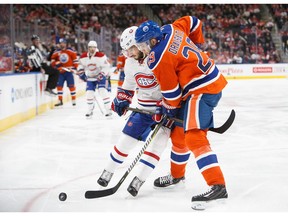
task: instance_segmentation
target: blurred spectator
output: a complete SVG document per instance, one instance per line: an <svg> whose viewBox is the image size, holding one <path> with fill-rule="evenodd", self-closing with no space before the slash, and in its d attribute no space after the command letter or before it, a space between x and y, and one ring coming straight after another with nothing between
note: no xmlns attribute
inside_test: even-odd
<svg viewBox="0 0 288 216"><path fill-rule="evenodd" d="M243 63L243 58L238 54L240 53L236 52L233 57L232 59L232 63L235 64L239 64Z"/></svg>
<svg viewBox="0 0 288 216"><path fill-rule="evenodd" d="M22 43L20 43L16 42L15 45L14 53L15 55L15 64L14 62L15 68L14 66L15 73L20 73L29 72L31 69L29 65L29 62L26 53L26 49L27 47Z"/></svg>
<svg viewBox="0 0 288 216"><path fill-rule="evenodd" d="M272 18L266 22L261 19L262 14L260 4L154 4L149 5L156 15L162 20L163 24L170 23L176 19L184 15L193 15L198 17L202 20L207 43L204 47L205 50L210 52L217 62L229 63L234 56L238 53L244 62L255 62L255 55L261 55L259 62L266 56L264 61L265 63L270 52L274 52L276 56L275 61L281 61L280 56L276 49L272 39L272 33L277 25L282 37L283 51L287 54L287 33L288 27L287 18L288 6L284 4L271 4L266 6L270 8ZM15 17L44 26L50 25L52 30L51 41L48 41L47 46L56 41L61 37L65 38L68 44L75 48L79 54L87 49L86 45L89 40L93 39L97 39L101 48L106 49L100 43L111 43L111 53L107 56L113 61L113 65L116 65L117 59L117 55L120 49L119 44L119 34L128 26L137 25L148 19L138 8L137 4L51 4L47 5L51 10L51 14L47 13L41 5L17 4L14 8ZM111 42L107 42L102 28L111 29ZM94 38L95 34L99 35L104 39ZM260 44L263 46L255 49L255 44ZM255 54L252 59L253 52Z"/></svg>
<svg viewBox="0 0 288 216"><path fill-rule="evenodd" d="M282 38L283 50L286 55L288 55L288 31L284 32L283 33Z"/></svg>

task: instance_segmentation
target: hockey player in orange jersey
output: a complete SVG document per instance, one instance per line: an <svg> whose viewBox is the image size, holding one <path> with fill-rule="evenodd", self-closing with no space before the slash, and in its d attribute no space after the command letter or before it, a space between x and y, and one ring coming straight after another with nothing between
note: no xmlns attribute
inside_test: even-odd
<svg viewBox="0 0 288 216"><path fill-rule="evenodd" d="M190 37L191 29L197 24L195 16L185 16L168 25L163 26L161 30L157 23L149 20L141 24L136 31L135 39L140 50L149 56L148 61L148 65L155 75L160 85L160 88L163 95L162 106L162 113L171 117L175 116L184 120L183 126L185 131L185 144L194 155L198 167L207 184L211 187L209 191L203 194L192 197L192 208L197 210L199 205L213 200L224 199L228 197L225 180L216 155L213 151L207 138L207 132L210 127L213 127L213 110L217 105L222 95L222 90L226 86L227 82L223 75L218 70L213 60L193 43Z"/></svg>
<svg viewBox="0 0 288 216"><path fill-rule="evenodd" d="M72 100L72 105L75 106L76 104L76 90L73 72L78 66L78 61L76 52L72 49L71 48L67 48L67 41L63 38L62 37L59 41L61 49L54 52L51 57L51 66L57 68L60 72L60 73L57 85L58 98L59 100L57 104L54 105L57 106L62 106L63 104L63 89L64 83L66 80L67 84L68 88L69 88Z"/></svg>
<svg viewBox="0 0 288 216"><path fill-rule="evenodd" d="M120 55L118 55L117 59L117 63L116 68L114 72L115 73L119 73L118 87L121 87L124 81L125 75L124 69L126 57L124 56L122 52L121 51Z"/></svg>
<svg viewBox="0 0 288 216"><path fill-rule="evenodd" d="M173 187L180 182L185 179L186 166L189 159L191 153L189 149L183 141L184 133L183 128L175 127L171 133L171 139L173 140L171 152L170 157L170 172L168 175L159 177L154 181L154 185L156 188ZM189 37L195 45L199 48L203 47L204 42L204 38L202 30L202 23L197 17L192 17L193 23L190 29Z"/></svg>

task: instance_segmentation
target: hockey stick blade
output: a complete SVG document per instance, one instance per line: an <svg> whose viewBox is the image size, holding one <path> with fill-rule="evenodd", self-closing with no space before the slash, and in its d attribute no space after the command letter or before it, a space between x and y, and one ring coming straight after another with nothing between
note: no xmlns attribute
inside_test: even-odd
<svg viewBox="0 0 288 216"><path fill-rule="evenodd" d="M222 126L214 128L209 128L209 132L210 131L217 133L222 134L228 130L233 123L236 115L236 113L233 108L228 118ZM128 107L127 110L134 111L132 112L137 112L150 115L153 115L154 113L150 111L146 110L140 110L142 109ZM176 122L183 124L183 120L175 118L171 117L173 118L168 118Z"/></svg>
<svg viewBox="0 0 288 216"><path fill-rule="evenodd" d="M216 128L209 128L210 131L215 132L221 134L222 134L228 130L233 123L235 119L236 113L234 110L235 109L232 109L230 114L228 118L225 123L221 126Z"/></svg>
<svg viewBox="0 0 288 216"><path fill-rule="evenodd" d="M159 130L162 126L167 117L168 116L164 116L163 120L155 127L152 133L148 139L146 141L140 152L139 152L137 156L129 167L128 169L119 181L114 187L108 189L100 190L89 190L85 192L85 198L88 199L92 199L96 198L105 197L114 194L119 188L122 184L123 182L134 167L139 160L142 155L148 146L156 135Z"/></svg>
<svg viewBox="0 0 288 216"><path fill-rule="evenodd" d="M113 187L108 189L100 190L89 190L85 192L85 198L87 199L91 199L104 197L109 196L113 194L118 190L122 183L126 178L129 173L127 170L125 173L117 184Z"/></svg>

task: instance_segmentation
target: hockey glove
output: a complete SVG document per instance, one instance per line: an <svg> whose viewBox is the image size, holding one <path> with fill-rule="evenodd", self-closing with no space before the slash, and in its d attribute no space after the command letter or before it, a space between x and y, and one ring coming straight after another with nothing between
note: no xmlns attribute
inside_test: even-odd
<svg viewBox="0 0 288 216"><path fill-rule="evenodd" d="M83 74L79 74L79 78L85 82L87 82L87 77L85 73L81 73Z"/></svg>
<svg viewBox="0 0 288 216"><path fill-rule="evenodd" d="M126 108L132 103L132 99L134 95L134 91L122 89L123 88L118 87L117 95L116 96L111 105L111 109L115 112L120 116L121 116L127 112Z"/></svg>
<svg viewBox="0 0 288 216"><path fill-rule="evenodd" d="M175 121L170 119L166 119L166 120L163 124L163 126L168 128L171 129L175 122Z"/></svg>
<svg viewBox="0 0 288 216"><path fill-rule="evenodd" d="M97 81L101 81L105 76L104 72L101 72L97 75L96 76Z"/></svg>
<svg viewBox="0 0 288 216"><path fill-rule="evenodd" d="M166 112L166 108L162 106L162 101L158 101L156 105L157 107L155 113L152 117L152 118L155 122L159 123L161 122L163 118L163 114ZM174 123L174 121L168 118L168 120L167 118L163 124L163 126L171 129ZM163 111L164 109L164 113ZM172 117L171 115L170 117Z"/></svg>
<svg viewBox="0 0 288 216"><path fill-rule="evenodd" d="M162 101L158 101L156 104L156 108L155 113L156 114L152 115L152 118L155 122L160 123L163 117L162 114Z"/></svg>
<svg viewBox="0 0 288 216"><path fill-rule="evenodd" d="M169 117L175 117L179 109L177 107L171 106L167 104L162 100L161 102L162 108L162 114L165 114Z"/></svg>
<svg viewBox="0 0 288 216"><path fill-rule="evenodd" d="M62 63L60 61L56 61L58 62L55 62L55 66L57 69L61 69L59 68L62 67Z"/></svg>

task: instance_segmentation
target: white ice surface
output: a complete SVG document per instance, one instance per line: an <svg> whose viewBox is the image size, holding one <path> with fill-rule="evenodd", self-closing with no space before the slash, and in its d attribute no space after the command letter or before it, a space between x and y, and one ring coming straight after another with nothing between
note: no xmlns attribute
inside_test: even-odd
<svg viewBox="0 0 288 216"><path fill-rule="evenodd" d="M160 162L143 186L136 198L130 196L126 189L133 177L137 167L133 170L116 193L112 196L96 199L88 200L84 198L85 190L100 189L96 182L109 158L109 154L117 140L125 123L125 117L119 117L114 113L111 119L105 119L96 107L94 117L89 120L85 119L86 106L85 97L78 98L76 107L72 107L71 103L66 103L63 107L51 110L33 119L0 133L0 212L112 212L177 212L196 213L191 208L191 196L207 191L207 187L195 164L192 156L187 167L185 184L180 185L174 189L166 190L153 189L154 178L169 173L169 158L171 143L163 153ZM209 133L209 138L213 149L217 154L226 180L229 198L224 204L215 205L208 208L205 212L236 212L287 213L288 209L288 93L288 79L271 79L269 80L229 80L229 84L223 92L223 97L214 113L215 117L215 126L221 125L226 119L233 108L236 112L236 119L231 128L224 134ZM131 152L125 163L116 171L111 182L108 187L114 186L122 176L140 149L142 142ZM61 192L66 192L69 198L64 202L60 202L57 195ZM110 97L114 98L115 86Z"/></svg>

